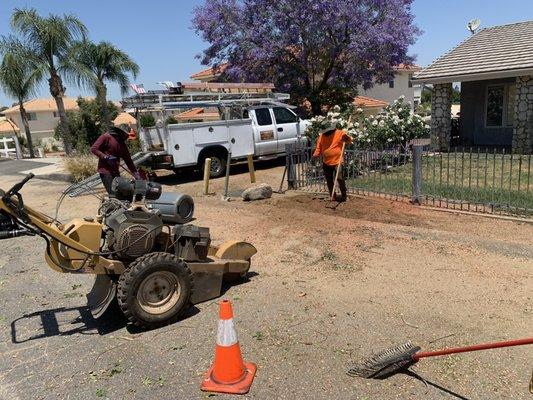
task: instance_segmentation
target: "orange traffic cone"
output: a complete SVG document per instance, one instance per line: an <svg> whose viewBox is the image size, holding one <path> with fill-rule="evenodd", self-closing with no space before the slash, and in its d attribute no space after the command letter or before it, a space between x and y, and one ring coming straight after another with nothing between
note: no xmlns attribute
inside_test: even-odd
<svg viewBox="0 0 533 400"><path fill-rule="evenodd" d="M207 372L200 389L204 391L234 394L244 394L248 392L251 386L257 368L255 364L251 363L245 363L242 358L241 352L233 322L233 312L230 300L222 300L220 303L220 313L214 363Z"/></svg>

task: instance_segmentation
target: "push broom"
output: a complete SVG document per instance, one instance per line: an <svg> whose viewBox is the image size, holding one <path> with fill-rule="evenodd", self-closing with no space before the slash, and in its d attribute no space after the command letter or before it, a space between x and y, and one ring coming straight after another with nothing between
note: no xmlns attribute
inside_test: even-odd
<svg viewBox="0 0 533 400"><path fill-rule="evenodd" d="M402 345L385 350L379 353L355 366L348 371L348 375L368 378L381 379L386 378L402 370L405 370L423 358L433 357L468 352L524 345L533 344L533 337L529 338L481 344L462 347L444 349L435 351L421 352L421 348L409 342Z"/></svg>

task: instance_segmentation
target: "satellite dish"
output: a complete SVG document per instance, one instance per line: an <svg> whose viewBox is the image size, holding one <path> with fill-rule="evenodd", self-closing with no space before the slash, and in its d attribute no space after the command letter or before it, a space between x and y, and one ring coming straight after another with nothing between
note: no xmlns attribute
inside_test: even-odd
<svg viewBox="0 0 533 400"><path fill-rule="evenodd" d="M469 31L473 34L474 34L481 24L481 21L478 19L472 19L467 23L467 27Z"/></svg>

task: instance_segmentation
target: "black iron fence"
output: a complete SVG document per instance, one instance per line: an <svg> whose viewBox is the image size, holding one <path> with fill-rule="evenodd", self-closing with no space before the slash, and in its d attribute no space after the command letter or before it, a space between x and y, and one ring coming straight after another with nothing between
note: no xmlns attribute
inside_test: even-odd
<svg viewBox="0 0 533 400"><path fill-rule="evenodd" d="M461 148L455 148L445 153L435 152L421 146L385 150L346 150L343 169L349 192L362 195L376 195L401 200L406 200L438 207L499 214L514 214L533 217L533 197L532 156L512 154L504 150ZM287 159L289 188L319 192L327 191L320 160L312 158L312 151L310 147L293 146L288 148Z"/></svg>

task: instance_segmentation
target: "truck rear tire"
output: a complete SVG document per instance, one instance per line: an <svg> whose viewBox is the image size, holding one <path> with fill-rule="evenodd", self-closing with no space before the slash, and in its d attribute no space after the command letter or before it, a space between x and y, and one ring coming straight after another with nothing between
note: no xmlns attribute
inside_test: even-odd
<svg viewBox="0 0 533 400"><path fill-rule="evenodd" d="M225 175L226 166L227 162L226 156L219 153L215 154L211 154L203 156L201 160L201 168L202 174L205 166L205 159L210 157L211 161L211 165L210 178L217 178L221 177Z"/></svg>
<svg viewBox="0 0 533 400"><path fill-rule="evenodd" d="M190 300L193 288L193 275L187 264L174 255L167 253L158 252L145 255L136 259L120 277L118 285L117 296L119 306L129 322L139 327L151 329L176 322L180 316L190 305Z"/></svg>

